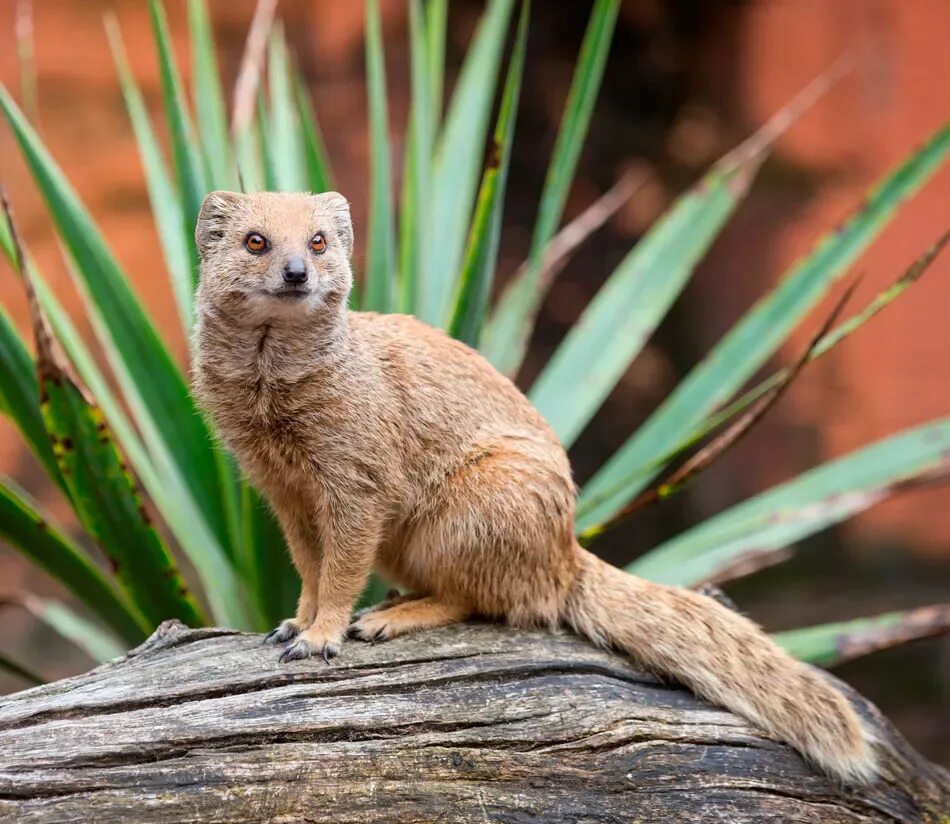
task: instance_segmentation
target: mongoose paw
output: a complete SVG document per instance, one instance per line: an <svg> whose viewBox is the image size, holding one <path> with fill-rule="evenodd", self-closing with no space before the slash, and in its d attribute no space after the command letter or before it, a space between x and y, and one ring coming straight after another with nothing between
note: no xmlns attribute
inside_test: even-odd
<svg viewBox="0 0 950 824"><path fill-rule="evenodd" d="M316 644L298 636L295 640L286 647L278 658L281 663L287 663L295 660L299 660L318 655L327 663L340 652L340 644L329 641Z"/></svg>
<svg viewBox="0 0 950 824"><path fill-rule="evenodd" d="M389 627L385 617L382 617L382 611L366 613L360 617L349 626L347 634L350 638L372 643L379 641L388 640L395 636L389 632Z"/></svg>
<svg viewBox="0 0 950 824"><path fill-rule="evenodd" d="M267 634L264 639L264 644L280 644L289 641L298 636L301 630L293 619L286 619L280 623L277 627Z"/></svg>
<svg viewBox="0 0 950 824"><path fill-rule="evenodd" d="M364 616L372 612L380 611L417 597L413 595L402 595L398 589L389 589L384 601L353 611L351 618L351 624L354 623ZM350 637L356 637L351 635Z"/></svg>

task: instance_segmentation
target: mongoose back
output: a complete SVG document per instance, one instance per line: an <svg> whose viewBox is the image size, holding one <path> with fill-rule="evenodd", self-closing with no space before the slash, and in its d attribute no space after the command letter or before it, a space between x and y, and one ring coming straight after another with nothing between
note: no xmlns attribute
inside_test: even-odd
<svg viewBox="0 0 950 824"><path fill-rule="evenodd" d="M648 669L681 682L702 697L737 712L787 742L829 774L841 780L870 781L877 770L870 735L846 698L817 673L779 649L755 624L704 595L647 582L608 565L578 545L574 537L575 489L566 453L545 421L520 391L472 349L411 317L348 311L353 233L348 203L341 194L212 193L204 200L196 230L201 266L194 345L196 394L253 483L263 492L279 519L303 584L297 611L268 637L283 647L280 661L337 654L346 635L365 640L382 640L479 615L520 626L569 627L597 644L617 648ZM373 568L410 593L352 619L353 606Z"/></svg>

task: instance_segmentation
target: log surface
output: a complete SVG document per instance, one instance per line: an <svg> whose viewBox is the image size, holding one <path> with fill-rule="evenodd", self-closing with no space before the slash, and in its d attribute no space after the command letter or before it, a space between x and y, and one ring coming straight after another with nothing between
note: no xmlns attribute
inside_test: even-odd
<svg viewBox="0 0 950 824"><path fill-rule="evenodd" d="M840 788L807 766L789 747L770 739L740 718L640 672L618 656L573 637L517 631L498 626L467 624L372 645L350 642L329 666L317 659L278 665L275 648L262 646L260 636L219 629L190 630L169 621L139 649L90 673L0 699L0 820L23 822L445 822L849 822L939 822L950 812L948 773L918 756L868 702L850 693L885 744L885 777L870 788Z"/></svg>

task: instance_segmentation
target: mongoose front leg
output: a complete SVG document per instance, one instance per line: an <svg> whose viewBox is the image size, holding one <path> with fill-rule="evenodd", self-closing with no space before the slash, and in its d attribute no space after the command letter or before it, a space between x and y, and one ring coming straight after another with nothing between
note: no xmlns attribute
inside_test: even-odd
<svg viewBox="0 0 950 824"><path fill-rule="evenodd" d="M315 589L316 612L311 623L285 649L280 657L281 663L320 654L326 661L338 654L349 624L354 604L362 591L372 569L380 538L380 524L364 508L357 513L344 512L336 517L330 517L322 529L323 537Z"/></svg>
<svg viewBox="0 0 950 824"><path fill-rule="evenodd" d="M320 567L322 537L314 522L314 518L302 506L285 503L275 508L284 531L294 564L301 579L301 591L295 616L284 620L265 637L265 643L274 644L286 643L296 637L312 624L317 612L317 602Z"/></svg>
<svg viewBox="0 0 950 824"><path fill-rule="evenodd" d="M291 640L296 637L311 624L316 613L316 593L314 588L310 587L304 582L302 586L295 617L283 620L280 624L265 636L264 642L268 644L281 644Z"/></svg>

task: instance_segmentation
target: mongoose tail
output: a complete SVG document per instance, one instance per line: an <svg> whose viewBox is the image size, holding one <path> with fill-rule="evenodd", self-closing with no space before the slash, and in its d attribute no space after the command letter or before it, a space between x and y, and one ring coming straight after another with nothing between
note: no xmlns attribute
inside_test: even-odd
<svg viewBox="0 0 950 824"><path fill-rule="evenodd" d="M870 782L878 772L870 735L848 700L822 677L781 649L752 622L708 597L687 590L659 585L631 575L606 563L579 547L581 568L577 583L567 602L564 619L574 630L598 644L620 649L656 674L671 676L698 695L747 718L796 748L804 757L834 777L846 782Z"/></svg>

